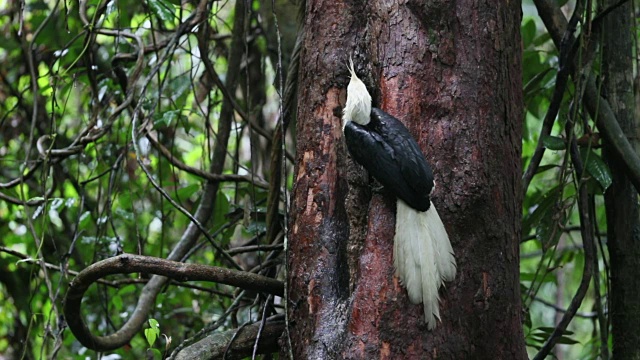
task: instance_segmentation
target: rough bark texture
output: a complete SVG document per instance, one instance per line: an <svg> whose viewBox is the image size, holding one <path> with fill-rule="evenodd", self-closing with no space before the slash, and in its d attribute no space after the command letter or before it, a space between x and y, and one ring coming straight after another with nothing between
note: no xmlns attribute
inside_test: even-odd
<svg viewBox="0 0 640 360"><path fill-rule="evenodd" d="M186 347L176 354L175 360L217 360L221 359L232 360L246 359L252 356L256 340L259 336L259 342L256 354L269 354L278 350L277 338L281 336L285 327L285 321L269 321L261 328L262 323L257 323L249 325L243 328L230 330L213 334L191 345Z"/></svg>
<svg viewBox="0 0 640 360"><path fill-rule="evenodd" d="M297 159L290 232L290 309L293 352L296 359L497 359L526 359L521 323L518 259L521 199L520 166L522 109L520 59L520 2L427 1L328 2L307 0L304 49L301 55ZM458 263L458 277L441 292L442 323L432 332L426 331L421 305L411 305L394 275L392 256L396 201L384 191L375 191L361 168L349 161L343 144L340 119L348 77L345 64L352 53L357 71L373 95L374 104L403 121L413 133L434 169L437 184L433 200L450 234Z"/></svg>
<svg viewBox="0 0 640 360"><path fill-rule="evenodd" d="M624 164L605 143L605 154L612 173L613 183L605 195L608 244L611 262L611 313L613 340L613 357L617 359L640 359L640 301L640 279L637 275L640 271L640 221L638 207L638 193L627 176ZM612 13L605 19L604 30L603 64L604 84L608 99L622 129L633 146L638 149L638 129L635 118L635 109L633 89L633 33L631 4L627 3ZM617 1L607 1L610 6Z"/></svg>

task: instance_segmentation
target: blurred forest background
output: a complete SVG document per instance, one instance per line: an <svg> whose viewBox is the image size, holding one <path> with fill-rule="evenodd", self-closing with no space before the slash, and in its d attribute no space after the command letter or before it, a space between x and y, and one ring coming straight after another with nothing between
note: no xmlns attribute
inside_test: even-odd
<svg viewBox="0 0 640 360"><path fill-rule="evenodd" d="M97 355L81 344L65 323L63 301L73 278L90 264L125 253L151 256L245 271L256 275L284 280L283 253L295 152L295 104L298 40L299 6L289 1L264 1L96 0L80 1L0 0L0 359L83 359ZM637 195L630 180L623 180L621 197L605 199L605 194L632 170L637 156L621 161L606 153L597 123L600 103L584 100L593 87L604 93L633 147L636 143L637 11L633 2L551 2L554 9L567 16L570 31L557 36L539 14L545 1L524 1L521 28L525 109L522 144L523 186L521 261L520 273L525 339L530 356L535 356L568 311L567 326L554 341L553 353L557 359L609 359L614 343L611 332L612 270L610 239L615 221L628 225L634 239L638 237ZM249 344L243 356L278 351L277 339L282 332L282 289L258 292L212 282L159 280L147 274L108 277L86 290L81 311L92 333L104 335L114 332L140 310L135 304L146 296L157 296L154 307L139 320L146 329L114 349L103 349L104 359L165 357L215 332L232 338L239 327L265 328L270 318L274 334L264 334L274 347L259 349ZM640 248L618 246L619 258L640 254ZM586 208L580 209L579 183L587 182ZM632 277L637 256L618 278ZM640 341L627 339L636 352ZM630 307L640 310L640 298ZM632 207L619 210L625 200Z"/></svg>

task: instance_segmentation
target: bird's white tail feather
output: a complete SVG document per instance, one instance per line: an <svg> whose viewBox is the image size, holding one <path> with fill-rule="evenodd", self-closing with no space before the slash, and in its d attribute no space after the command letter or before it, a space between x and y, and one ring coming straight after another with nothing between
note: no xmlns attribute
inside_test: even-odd
<svg viewBox="0 0 640 360"><path fill-rule="evenodd" d="M438 290L444 281L450 281L455 278L456 270L456 264L451 245L445 228L433 204L427 212L420 212L410 207L401 200L397 200L396 230L394 241L394 264L398 276L407 289L410 301L415 304L423 303L426 323L429 330L433 329L439 316L439 301Z"/></svg>

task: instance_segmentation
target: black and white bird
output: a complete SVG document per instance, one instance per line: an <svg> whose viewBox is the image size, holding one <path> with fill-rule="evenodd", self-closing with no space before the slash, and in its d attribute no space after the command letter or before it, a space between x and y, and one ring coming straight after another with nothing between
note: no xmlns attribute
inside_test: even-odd
<svg viewBox="0 0 640 360"><path fill-rule="evenodd" d="M407 129L398 119L379 109L372 107L371 97L364 84L355 73L352 60L349 69L351 77L347 90L347 99L343 114L343 132L348 149L354 159L387 189L397 197L397 206L394 242L394 264L397 275L406 288L411 302L415 304L423 303L426 323L429 331L436 327L436 319L440 320L438 290L445 281L452 281L456 274L456 262L447 232L430 198L434 185L433 172L418 145Z"/></svg>

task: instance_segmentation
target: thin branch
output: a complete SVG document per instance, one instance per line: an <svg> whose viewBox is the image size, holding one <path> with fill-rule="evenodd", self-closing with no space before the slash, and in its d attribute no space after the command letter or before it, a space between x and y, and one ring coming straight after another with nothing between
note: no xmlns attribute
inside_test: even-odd
<svg viewBox="0 0 640 360"><path fill-rule="evenodd" d="M597 318L600 331L599 331L601 343L601 351L600 355L602 360L606 360L610 359L608 345L608 325L605 313L603 309L601 292L599 260L597 254L597 247L594 240L593 248L593 252L595 255L592 260L593 260L594 273L593 277L594 293L595 297L594 302L595 313ZM596 214L594 196L590 194L589 205L589 211L592 217L596 220ZM594 224L597 230L597 222L594 222ZM606 254L602 253L602 257L604 258Z"/></svg>
<svg viewBox="0 0 640 360"><path fill-rule="evenodd" d="M255 175L252 177L247 175L229 174L216 174L201 170L187 165L178 159L163 145L159 142L155 135L149 132L145 135L150 142L170 163L179 169L211 181L222 182L220 181L237 182L248 182L264 189L269 189L269 184L265 181L256 177Z"/></svg>
<svg viewBox="0 0 640 360"><path fill-rule="evenodd" d="M568 310L553 303L543 299L539 297L534 297L534 301L538 302L557 311L562 313L566 313ZM598 313L596 312L584 313L586 312L576 312L574 317L577 317L589 319L593 319L598 317Z"/></svg>
<svg viewBox="0 0 640 360"><path fill-rule="evenodd" d="M582 278L578 288L567 310L560 321L556 326L554 330L533 359L536 360L543 360L549 354L565 331L580 307L588 289L593 274L594 250L593 226L591 216L589 210L589 196L586 184L583 178L583 166L574 136L571 139L570 153L578 183L578 208L580 219L581 233L584 246L584 262ZM571 128L571 135L573 131Z"/></svg>
<svg viewBox="0 0 640 360"><path fill-rule="evenodd" d="M238 247L227 250L230 255L234 255L249 252L262 251L283 250L283 244L279 243L272 245L257 245Z"/></svg>
<svg viewBox="0 0 640 360"><path fill-rule="evenodd" d="M220 283L254 291L259 291L278 296L283 296L284 286L282 282L271 278L255 274L218 267L198 264L191 264L138 255L124 254L94 263L82 271L78 275L71 283L64 302L64 312L68 325L76 337L84 346L99 351L108 351L118 347L122 335L114 334L102 337L93 335L83 320L80 312L82 299L89 286L103 277L116 274L142 273L160 275L179 281L206 281Z"/></svg>
<svg viewBox="0 0 640 360"><path fill-rule="evenodd" d="M5 189L14 187L18 185L22 182L27 180L33 176L38 168L42 165L42 161L37 161L34 165L29 168L25 174L20 177L14 179L5 183L0 183L0 189Z"/></svg>
<svg viewBox="0 0 640 360"><path fill-rule="evenodd" d="M544 119L536 147L529 164L523 176L522 184L523 188L523 194L526 194L527 190L532 179L537 171L545 151L545 147L543 143L544 138L550 135L561 105L563 99L571 69L575 52L572 51L575 41L574 34L579 17L582 8L579 1L573 14L572 18L564 33L559 50L560 54L559 63L559 69L556 76L555 87L551 101Z"/></svg>
<svg viewBox="0 0 640 360"><path fill-rule="evenodd" d="M28 206L32 207L35 206L39 206L46 202L45 198L49 196L51 192L52 191L49 191L47 196L44 197L33 198L25 201L18 198L13 197L0 192L0 199L12 204L24 206Z"/></svg>
<svg viewBox="0 0 640 360"><path fill-rule="evenodd" d="M232 266L239 270L242 270L241 266L223 249L221 245L217 243L211 235L198 219L194 216L186 209L176 202L157 182L153 176L144 164L138 155L140 151L136 151L136 159L140 167L147 176L147 178L155 189L175 208L189 219L202 233L216 250L217 254L221 254L224 259ZM133 145L137 148L137 143L134 138Z"/></svg>
<svg viewBox="0 0 640 360"><path fill-rule="evenodd" d="M252 360L255 360L258 353L259 346L262 334L264 330L267 320L267 310L273 300L273 298L270 294L265 301L262 314L262 319L261 319L259 328L255 338L252 355Z"/></svg>

